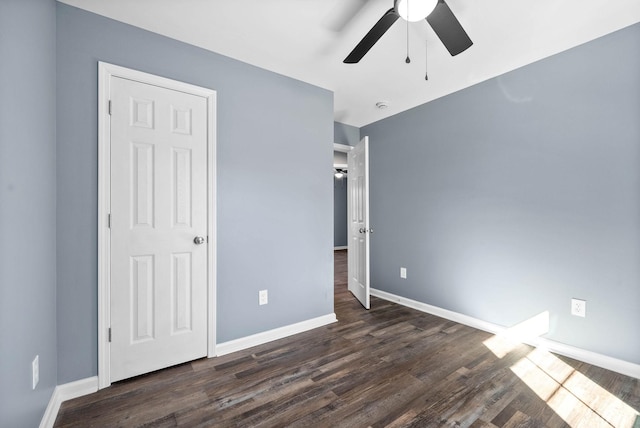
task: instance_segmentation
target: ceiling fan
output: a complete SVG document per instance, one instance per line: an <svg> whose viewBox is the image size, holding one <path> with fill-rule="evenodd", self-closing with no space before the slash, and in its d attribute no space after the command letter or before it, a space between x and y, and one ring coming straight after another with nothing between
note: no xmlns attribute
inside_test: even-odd
<svg viewBox="0 0 640 428"><path fill-rule="evenodd" d="M358 63L373 46L400 17L412 23L426 18L431 27L453 57L469 48L473 43L449 7L444 0L394 0L394 7L387 11L343 61L348 64Z"/></svg>
<svg viewBox="0 0 640 428"><path fill-rule="evenodd" d="M340 179L347 175L347 169L341 168L334 168L334 174L335 178Z"/></svg>

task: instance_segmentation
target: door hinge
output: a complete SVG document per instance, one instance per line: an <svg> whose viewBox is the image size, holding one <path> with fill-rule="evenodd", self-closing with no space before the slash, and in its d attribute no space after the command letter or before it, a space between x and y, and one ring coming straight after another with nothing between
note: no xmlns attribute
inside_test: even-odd
<svg viewBox="0 0 640 428"><path fill-rule="evenodd" d="M111 115L112 113L112 103L110 99L108 102L108 114Z"/></svg>
<svg viewBox="0 0 640 428"><path fill-rule="evenodd" d="M111 215L109 212L107 222L107 227L110 228L111 226Z"/></svg>
<svg viewBox="0 0 640 428"><path fill-rule="evenodd" d="M108 342L111 342L112 340L111 328L108 328Z"/></svg>

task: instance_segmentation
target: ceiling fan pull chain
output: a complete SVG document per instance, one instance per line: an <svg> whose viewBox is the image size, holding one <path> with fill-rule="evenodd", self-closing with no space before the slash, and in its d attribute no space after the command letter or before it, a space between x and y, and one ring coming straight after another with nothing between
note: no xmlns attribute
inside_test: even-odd
<svg viewBox="0 0 640 428"><path fill-rule="evenodd" d="M406 30L407 50L407 54L405 62L408 64L411 62L409 55L409 22L410 21L406 20ZM409 1L407 1L407 16L409 16Z"/></svg>
<svg viewBox="0 0 640 428"><path fill-rule="evenodd" d="M428 80L428 60L427 62L428 56L428 41L425 41L425 80Z"/></svg>

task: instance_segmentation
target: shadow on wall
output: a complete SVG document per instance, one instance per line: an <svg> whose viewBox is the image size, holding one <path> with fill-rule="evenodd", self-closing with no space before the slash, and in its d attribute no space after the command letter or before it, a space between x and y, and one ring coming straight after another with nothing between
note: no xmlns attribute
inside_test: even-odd
<svg viewBox="0 0 640 428"><path fill-rule="evenodd" d="M346 145L355 146L359 142L360 138L360 129L354 126L349 125L337 122L334 122L334 143Z"/></svg>

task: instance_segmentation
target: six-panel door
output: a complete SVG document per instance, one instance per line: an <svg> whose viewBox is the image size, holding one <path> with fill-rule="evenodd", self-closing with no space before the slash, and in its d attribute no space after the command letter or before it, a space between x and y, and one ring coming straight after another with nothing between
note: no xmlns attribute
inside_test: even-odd
<svg viewBox="0 0 640 428"><path fill-rule="evenodd" d="M348 209L349 231L348 254L348 288L366 309L370 309L369 259L369 235L371 231L369 224L369 184L368 137L364 137L348 154Z"/></svg>
<svg viewBox="0 0 640 428"><path fill-rule="evenodd" d="M115 77L111 81L111 255L110 283L111 287L111 382L206 356L207 350L207 107L205 98L177 91ZM201 245L193 241L197 237L205 238Z"/></svg>

